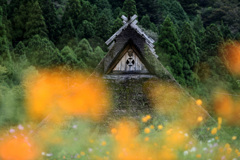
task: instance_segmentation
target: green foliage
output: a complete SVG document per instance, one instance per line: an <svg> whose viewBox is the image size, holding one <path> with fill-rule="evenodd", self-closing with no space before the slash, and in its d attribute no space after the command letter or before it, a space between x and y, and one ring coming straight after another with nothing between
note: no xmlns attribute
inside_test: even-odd
<svg viewBox="0 0 240 160"><path fill-rule="evenodd" d="M202 57L201 58L205 60L207 59L207 56L216 56L218 53L217 49L219 45L223 42L223 38L221 32L218 27L214 24L211 24L211 25L207 27L205 31L204 36L202 43L203 43L202 45L202 49L205 53L207 55L202 55Z"/></svg>
<svg viewBox="0 0 240 160"><path fill-rule="evenodd" d="M179 0L179 1L184 9L189 15L193 16L197 14L198 6L198 0Z"/></svg>
<svg viewBox="0 0 240 160"><path fill-rule="evenodd" d="M34 35L29 41L26 47L26 49L25 53L30 63L37 66L42 67L48 67L57 65L58 60L57 58L58 52L59 52L57 48L55 48L54 44L46 38L42 38L42 37L38 35Z"/></svg>
<svg viewBox="0 0 240 160"><path fill-rule="evenodd" d="M181 50L180 52L183 58L183 70L186 82L188 86L193 86L197 84L197 76L194 75L193 71L199 61L199 54L196 45L196 43L193 29L189 23L185 23L183 31L181 35L180 41L181 43Z"/></svg>
<svg viewBox="0 0 240 160"><path fill-rule="evenodd" d="M48 32L48 36L50 40L56 43L59 37L61 32L60 31L60 21L57 16L55 7L54 6L51 0L39 0L40 4L43 14L47 28Z"/></svg>
<svg viewBox="0 0 240 160"><path fill-rule="evenodd" d="M109 14L109 10L108 9L104 9L98 16L96 22L96 35L100 37L105 40L106 40L111 36L112 32L112 25L113 21L112 20L112 16Z"/></svg>
<svg viewBox="0 0 240 160"><path fill-rule="evenodd" d="M140 22L140 23L145 29L149 29L153 31L157 32L157 26L156 28L155 24L150 21L150 17L148 15L144 15L146 16L143 16Z"/></svg>
<svg viewBox="0 0 240 160"><path fill-rule="evenodd" d="M89 69L94 69L103 57L104 55L104 53L100 47L96 47L96 48L93 52L93 50L89 43L87 39L82 39L79 43L77 48L74 51L77 57L77 59L80 63L80 68Z"/></svg>
<svg viewBox="0 0 240 160"><path fill-rule="evenodd" d="M6 34L7 34L6 32L5 25L3 23L3 11L1 7L0 8L0 61L1 63L1 59L5 58L6 57L8 52L9 52L9 44Z"/></svg>
<svg viewBox="0 0 240 160"><path fill-rule="evenodd" d="M76 35L76 29L81 22L81 16L80 18L81 13L81 9L82 7L79 0L69 0L66 6L66 8L64 14L62 18L62 26L61 24L62 29L62 33L66 35L68 35L68 37L73 37L77 38Z"/></svg>
<svg viewBox="0 0 240 160"><path fill-rule="evenodd" d="M77 57L74 52L69 46L65 46L61 51L59 55L60 57L60 64L63 65L72 66L70 67L75 66L80 62L78 62Z"/></svg>
<svg viewBox="0 0 240 160"><path fill-rule="evenodd" d="M159 51L158 52L163 54L159 54L159 57L161 61L161 57L165 57L165 61L169 61L167 62L162 62L171 67L171 71L174 75L177 81L178 79L179 83L184 84L183 64L183 60L181 55L179 52L181 47L180 46L179 39L176 32L176 29L170 18L171 17L167 17L164 22L160 30L160 34L158 40L158 47Z"/></svg>
<svg viewBox="0 0 240 160"><path fill-rule="evenodd" d="M198 15L195 19L193 23L193 28L195 35L196 45L197 47L201 47L202 40L204 36L205 28L204 28L202 20L200 15Z"/></svg>
<svg viewBox="0 0 240 160"><path fill-rule="evenodd" d="M120 18L116 18L118 19L115 19L112 30L114 33L120 29L122 27L123 23L121 19Z"/></svg>
<svg viewBox="0 0 240 160"><path fill-rule="evenodd" d="M133 15L138 13L137 12L136 4L135 0L125 0L123 6L122 11L123 9L123 13L124 11L128 17L133 16Z"/></svg>
<svg viewBox="0 0 240 160"><path fill-rule="evenodd" d="M27 5L28 6L30 7L31 6L29 9L28 19L26 23L26 32L24 34L24 38L29 39L33 37L34 35L38 35L42 37L46 37L48 36L47 33L48 33L47 28L45 22L45 20L42 14L42 11L39 5L38 1L33 2L29 1Z"/></svg>

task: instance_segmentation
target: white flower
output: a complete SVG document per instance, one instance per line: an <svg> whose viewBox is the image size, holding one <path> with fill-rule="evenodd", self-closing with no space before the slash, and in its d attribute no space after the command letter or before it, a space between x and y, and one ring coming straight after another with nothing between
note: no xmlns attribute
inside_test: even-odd
<svg viewBox="0 0 240 160"><path fill-rule="evenodd" d="M206 151L207 150L206 146L204 149L203 147L203 151Z"/></svg>
<svg viewBox="0 0 240 160"><path fill-rule="evenodd" d="M10 133L14 133L16 131L14 129L10 129L9 131Z"/></svg>
<svg viewBox="0 0 240 160"><path fill-rule="evenodd" d="M18 129L20 130L24 130L24 127L20 124L19 126L18 124Z"/></svg>
<svg viewBox="0 0 240 160"><path fill-rule="evenodd" d="M196 147L192 147L190 151L191 152L195 152L196 151Z"/></svg>
<svg viewBox="0 0 240 160"><path fill-rule="evenodd" d="M77 127L77 125L73 125L72 128L76 129Z"/></svg>
<svg viewBox="0 0 240 160"><path fill-rule="evenodd" d="M50 153L47 153L46 156L48 157L50 157L54 154Z"/></svg>
<svg viewBox="0 0 240 160"><path fill-rule="evenodd" d="M188 137L188 133L183 134L186 136L184 137Z"/></svg>
<svg viewBox="0 0 240 160"><path fill-rule="evenodd" d="M184 153L184 156L188 155L188 151L184 151L183 155Z"/></svg>
<svg viewBox="0 0 240 160"><path fill-rule="evenodd" d="M45 154L45 152L42 152L43 157Z"/></svg>
<svg viewBox="0 0 240 160"><path fill-rule="evenodd" d="M88 151L91 152L94 150L91 148L89 148Z"/></svg>

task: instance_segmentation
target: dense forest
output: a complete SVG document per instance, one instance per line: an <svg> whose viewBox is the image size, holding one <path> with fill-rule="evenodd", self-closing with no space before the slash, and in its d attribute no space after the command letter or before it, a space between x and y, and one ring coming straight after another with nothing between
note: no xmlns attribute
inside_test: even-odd
<svg viewBox="0 0 240 160"><path fill-rule="evenodd" d="M34 74L40 68L61 66L67 70L85 70L92 71L107 52L107 47L104 42L115 32L122 26L121 15L130 16L134 14L138 15L138 25L144 28L145 32L156 41L155 46L159 59L164 65L174 76L179 83L183 86L190 89L193 95L205 99L209 98L214 88L220 87L234 93L239 92L239 77L234 76L231 72L227 70L222 60L223 56L224 58L222 45L235 41L240 40L240 1L236 0L151 0L140 0L136 1L132 0L121 0L117 1L113 0L0 0L0 112L4 112L7 107L18 108L13 111L21 116L21 105L18 104L23 100L22 80L26 74ZM5 113L6 116L2 116L0 122L16 119L19 117L12 113Z"/></svg>

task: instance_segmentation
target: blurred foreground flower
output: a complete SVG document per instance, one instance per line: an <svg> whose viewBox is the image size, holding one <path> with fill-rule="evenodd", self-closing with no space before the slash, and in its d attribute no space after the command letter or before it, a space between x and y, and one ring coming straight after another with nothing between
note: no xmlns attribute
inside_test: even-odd
<svg viewBox="0 0 240 160"><path fill-rule="evenodd" d="M17 134L19 135L5 137L3 141L0 144L0 159L3 160L33 160L37 159L38 155L39 155L39 151L36 146L33 142L29 137L24 136L24 134Z"/></svg>
<svg viewBox="0 0 240 160"><path fill-rule="evenodd" d="M221 128L222 120L222 118L229 124L236 125L240 125L240 121L239 117L240 113L240 101L235 100L231 97L230 96L227 92L221 91L223 92L217 92L214 99L214 107L215 111L218 116L223 117L221 118L219 118L218 121L219 126L217 127Z"/></svg>
<svg viewBox="0 0 240 160"><path fill-rule="evenodd" d="M228 68L232 73L236 74L240 74L240 43L238 42L234 42L230 41L230 42L224 44L221 49L224 60L225 63Z"/></svg>
<svg viewBox="0 0 240 160"><path fill-rule="evenodd" d="M81 74L76 72L72 73L63 73L55 71L48 70L46 71L42 71L36 76L29 76L26 80L26 96L27 110L31 118L36 119L42 119L49 115L53 121L57 122L62 120L65 115L78 115L94 119L95 120L100 120L103 114L105 114L109 109L110 104L109 97L106 87L103 82L100 78L88 78L88 75Z"/></svg>

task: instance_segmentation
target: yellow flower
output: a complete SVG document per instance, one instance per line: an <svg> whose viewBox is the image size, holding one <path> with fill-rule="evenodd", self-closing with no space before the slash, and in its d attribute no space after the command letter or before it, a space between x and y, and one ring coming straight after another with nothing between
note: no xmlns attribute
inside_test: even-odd
<svg viewBox="0 0 240 160"><path fill-rule="evenodd" d="M196 104L199 106L203 105L202 104L202 100L201 99L197 99L199 100L196 100Z"/></svg>
<svg viewBox="0 0 240 160"><path fill-rule="evenodd" d="M221 126L222 122L222 117L218 117L218 124L220 124Z"/></svg>
<svg viewBox="0 0 240 160"><path fill-rule="evenodd" d="M92 139L89 140L90 143L94 143L94 140Z"/></svg>
<svg viewBox="0 0 240 160"><path fill-rule="evenodd" d="M196 157L197 158L201 158L201 154L197 154Z"/></svg>
<svg viewBox="0 0 240 160"><path fill-rule="evenodd" d="M219 138L220 137L216 136L215 139L218 140Z"/></svg>
<svg viewBox="0 0 240 160"><path fill-rule="evenodd" d="M102 141L101 145L104 146L106 145L106 142L104 141Z"/></svg>
<svg viewBox="0 0 240 160"><path fill-rule="evenodd" d="M85 154L85 152L80 152L80 155L84 156Z"/></svg>
<svg viewBox="0 0 240 160"><path fill-rule="evenodd" d="M145 116L144 118L143 116L142 121L143 122L147 122L148 121Z"/></svg>
<svg viewBox="0 0 240 160"><path fill-rule="evenodd" d="M198 122L202 122L203 118L202 116L199 116L197 120Z"/></svg>
<svg viewBox="0 0 240 160"><path fill-rule="evenodd" d="M162 125L158 125L158 129L161 130L163 129L163 126Z"/></svg>
<svg viewBox="0 0 240 160"><path fill-rule="evenodd" d="M154 129L154 125L151 125L150 128L153 129Z"/></svg>
<svg viewBox="0 0 240 160"><path fill-rule="evenodd" d="M152 118L150 117L152 116L148 115L145 117L149 120Z"/></svg>
<svg viewBox="0 0 240 160"><path fill-rule="evenodd" d="M110 154L107 150L106 154L109 155Z"/></svg>
<svg viewBox="0 0 240 160"><path fill-rule="evenodd" d="M168 136L169 135L171 134L173 129L170 129L166 132Z"/></svg>
<svg viewBox="0 0 240 160"><path fill-rule="evenodd" d="M230 148L227 148L227 154L230 154L232 152L232 148L228 147Z"/></svg>
<svg viewBox="0 0 240 160"><path fill-rule="evenodd" d="M238 137L234 136L233 135L232 140L236 140L237 138Z"/></svg>
<svg viewBox="0 0 240 160"><path fill-rule="evenodd" d="M149 137L145 137L144 141L147 141L145 142L149 141Z"/></svg>
<svg viewBox="0 0 240 160"><path fill-rule="evenodd" d="M81 156L79 155L77 155L77 158L81 158Z"/></svg>
<svg viewBox="0 0 240 160"><path fill-rule="evenodd" d="M226 143L225 146L225 148L230 148L230 144L228 143Z"/></svg>
<svg viewBox="0 0 240 160"><path fill-rule="evenodd" d="M214 135L217 133L217 128L214 128L211 130L211 134Z"/></svg>
<svg viewBox="0 0 240 160"><path fill-rule="evenodd" d="M112 134L116 134L117 133L117 129L116 128L112 128L111 131Z"/></svg>
<svg viewBox="0 0 240 160"><path fill-rule="evenodd" d="M144 131L146 134L150 133L150 129L149 128L145 128Z"/></svg>
<svg viewBox="0 0 240 160"><path fill-rule="evenodd" d="M151 119L151 116L150 115L146 115L146 116L142 118L142 122L146 122Z"/></svg>

